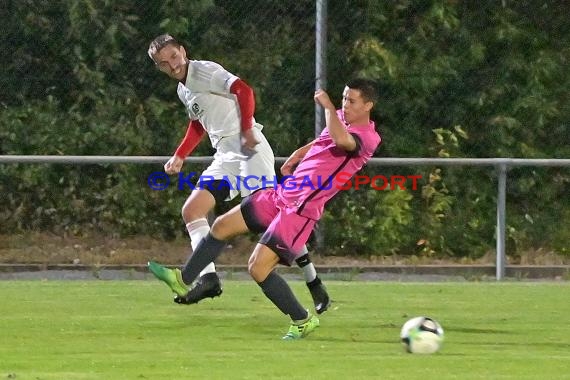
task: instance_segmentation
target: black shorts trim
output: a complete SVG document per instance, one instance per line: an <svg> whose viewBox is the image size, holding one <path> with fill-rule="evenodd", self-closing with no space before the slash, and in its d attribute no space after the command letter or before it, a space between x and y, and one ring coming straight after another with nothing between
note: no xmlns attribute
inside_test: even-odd
<svg viewBox="0 0 570 380"><path fill-rule="evenodd" d="M211 180L200 182L199 188L209 191L212 195L217 203L223 202L229 197L231 185L226 179L214 179L216 180Z"/></svg>
<svg viewBox="0 0 570 380"><path fill-rule="evenodd" d="M258 233L264 233L268 226L264 226L254 217L253 210L253 204L252 200L255 193L253 193L243 199L240 206L241 212L247 227L251 232Z"/></svg>

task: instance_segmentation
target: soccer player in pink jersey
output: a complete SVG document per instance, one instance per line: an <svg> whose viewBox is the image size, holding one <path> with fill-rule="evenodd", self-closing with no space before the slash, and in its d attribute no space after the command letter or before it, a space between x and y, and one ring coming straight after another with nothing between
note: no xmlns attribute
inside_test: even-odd
<svg viewBox="0 0 570 380"><path fill-rule="evenodd" d="M303 338L319 326L319 319L302 306L287 283L274 269L279 263L290 266L300 254L315 224L321 217L326 203L340 190L348 178L357 173L372 156L381 141L374 122L370 120L370 113L377 100L377 90L373 83L364 79L354 79L347 83L343 92L342 109L337 111L327 93L322 90L315 91L314 100L325 109L326 127L314 141L294 152L282 166L281 171L287 178L279 187L258 190L243 200L241 204L216 219L209 234L199 245L182 270L165 268L154 262L148 263L153 273L172 288L191 283L205 265L218 257L229 238L247 231L259 232L263 234L249 259L248 270L263 292L279 310L291 318L290 328L283 338L287 340ZM178 298L178 302L184 303L184 296Z"/></svg>
<svg viewBox="0 0 570 380"><path fill-rule="evenodd" d="M250 194L251 190L269 185L275 180L274 154L262 131L263 126L254 120L255 101L253 90L241 79L214 62L188 59L185 48L171 35L165 34L157 37L150 43L148 54L160 71L178 81L177 93L189 116L190 121L185 137L174 154L163 167L168 174L176 174L181 171L185 158L194 150L206 133L215 151L213 163L201 174L200 183L192 191L182 208L182 216L189 234L192 248L196 249L199 242L208 234L210 227L206 217L216 203L232 199L239 194L244 197ZM209 263L201 270L199 279L189 293L187 287L178 289L178 293L185 294L187 303L196 303L205 298L219 296L223 291L213 263ZM318 276L305 247L304 254L297 259L297 263L302 269L308 287L319 312L324 312L330 303L328 295ZM240 186L238 178L250 178L247 186ZM259 183L251 183L256 178Z"/></svg>

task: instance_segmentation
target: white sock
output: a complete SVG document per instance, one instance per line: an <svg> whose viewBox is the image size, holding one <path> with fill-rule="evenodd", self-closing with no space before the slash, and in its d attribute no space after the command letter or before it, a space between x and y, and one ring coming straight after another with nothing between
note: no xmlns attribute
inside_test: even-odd
<svg viewBox="0 0 570 380"><path fill-rule="evenodd" d="M190 237L192 249L195 250L201 240L205 238L210 231L210 227L206 218L201 218L185 224ZM208 273L215 273L215 267L214 263L210 263L201 271L199 275L200 277Z"/></svg>
<svg viewBox="0 0 570 380"><path fill-rule="evenodd" d="M311 262L307 263L302 260L300 264L300 266L303 271L305 282L309 283L316 279L317 275L315 267L313 263ZM299 258L304 258L304 256L308 254L308 250L305 245L303 247L302 254ZM308 255L305 260L309 260ZM296 262L299 264L299 261Z"/></svg>

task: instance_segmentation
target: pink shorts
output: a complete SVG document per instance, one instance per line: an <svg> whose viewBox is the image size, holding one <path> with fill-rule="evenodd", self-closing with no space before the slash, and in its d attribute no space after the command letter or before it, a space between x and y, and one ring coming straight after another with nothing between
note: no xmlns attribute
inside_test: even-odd
<svg viewBox="0 0 570 380"><path fill-rule="evenodd" d="M316 222L315 220L296 214L296 208L290 207L283 203L276 193L275 189L271 188L258 190L243 200L241 204L241 211L247 226L252 232L263 233L259 243L267 246L273 250L280 258L280 263L290 266L296 258L300 256L303 252L303 247L308 240Z"/></svg>

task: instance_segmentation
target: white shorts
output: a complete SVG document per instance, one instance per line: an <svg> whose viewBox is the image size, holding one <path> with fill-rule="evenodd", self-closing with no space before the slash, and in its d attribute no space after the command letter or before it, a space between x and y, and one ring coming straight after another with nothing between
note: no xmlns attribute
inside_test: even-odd
<svg viewBox="0 0 570 380"><path fill-rule="evenodd" d="M234 198L239 194L244 197L261 188L276 186L275 160L273 151L264 135L261 131L262 125L256 123L253 128L254 134L257 140L261 142L255 147L255 154L248 156L242 152L241 135L239 134L224 137L219 140L213 162L209 166L201 175L201 179L211 179L218 180L225 179L231 184L230 195L226 200L230 200Z"/></svg>

